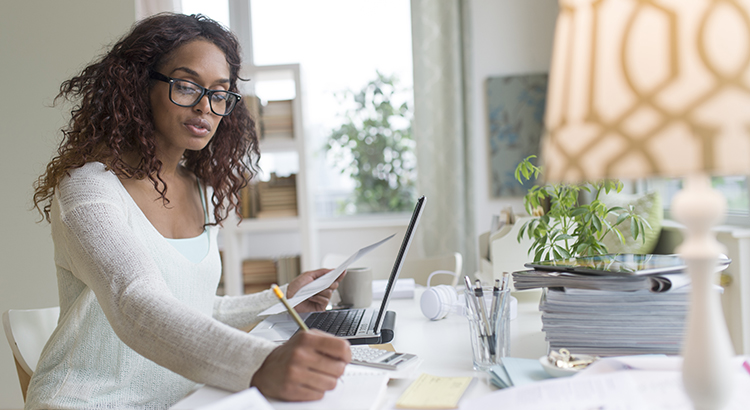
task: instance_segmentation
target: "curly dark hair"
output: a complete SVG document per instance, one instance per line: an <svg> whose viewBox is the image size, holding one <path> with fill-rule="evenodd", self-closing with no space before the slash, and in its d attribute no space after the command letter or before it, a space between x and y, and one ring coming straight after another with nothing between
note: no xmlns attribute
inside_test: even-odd
<svg viewBox="0 0 750 410"><path fill-rule="evenodd" d="M162 164L156 157L153 120L148 93L152 84L149 74L175 50L182 45L197 39L204 39L211 42L224 52L230 69L230 91L238 92L237 85L241 64L240 47L236 37L220 24L204 16L162 13L140 21L102 57L87 67L78 75L62 83L56 100L62 98L75 103L68 125L62 129L63 138L54 157L34 185L33 206L50 222L50 206L56 187L69 171L93 161L100 161L120 177L143 179L149 178L165 203L167 187L160 175ZM182 164L206 184L213 187L214 224L218 224L233 210L241 217L239 211L240 191L257 172L257 161L260 155L254 122L241 99L231 114L223 118L209 144L200 151L185 151ZM134 166L124 162L123 155L138 154L141 162Z"/></svg>

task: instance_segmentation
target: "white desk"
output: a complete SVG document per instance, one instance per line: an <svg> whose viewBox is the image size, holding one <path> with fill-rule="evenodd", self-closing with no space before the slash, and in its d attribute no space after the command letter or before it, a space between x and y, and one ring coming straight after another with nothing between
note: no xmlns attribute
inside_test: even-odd
<svg viewBox="0 0 750 410"><path fill-rule="evenodd" d="M424 317L419 306L419 299L422 290L418 289L415 300L392 300L388 309L396 312L396 330L392 343L397 351L416 353L423 361L416 374L425 373L441 376L474 376L477 380L469 388L463 398L474 397L486 394L496 389L490 382L486 373L473 370L472 354L469 336L469 323L465 317L453 315L439 321L431 321ZM518 292L513 294L518 300L518 317L511 322L511 339L510 346L511 356L536 359L546 354L546 345L541 328L541 314L538 310L540 291ZM391 409L398 398L413 380L398 379L389 381L385 409Z"/></svg>
<svg viewBox="0 0 750 410"><path fill-rule="evenodd" d="M469 388L463 398L476 397L489 393L496 389L490 383L486 373L473 370L472 354L469 336L469 324L465 317L453 315L439 321L430 321L422 315L419 304L420 298L423 288L418 288L414 299L392 299L388 309L396 312L395 337L391 342L397 351L416 354L422 359L422 363L415 373L415 377L422 373L427 373L440 376L472 376L477 379ZM538 309L539 291L526 291L513 293L518 300L518 317L511 322L511 339L510 346L511 356L536 359L546 354L546 345L541 328L541 315ZM392 409L397 399L411 383L413 379L394 379L389 382L383 409ZM177 404L174 409L189 409L195 407L190 403L195 403L208 393L199 389L197 392Z"/></svg>

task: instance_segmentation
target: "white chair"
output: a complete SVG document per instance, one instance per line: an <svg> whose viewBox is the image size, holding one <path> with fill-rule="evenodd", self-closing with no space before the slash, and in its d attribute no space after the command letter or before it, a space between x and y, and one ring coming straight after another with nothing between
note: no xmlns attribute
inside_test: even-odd
<svg viewBox="0 0 750 410"><path fill-rule="evenodd" d="M413 278L417 284L426 285L429 275L433 272L439 270L444 270L455 272L458 276L444 275L435 275L430 282L430 286L441 284L455 285L461 275L462 269L462 255L458 252L429 258L406 258L399 278ZM395 261L392 259L363 256L360 260L353 263L351 267L370 267L373 271L373 279L388 279ZM334 268L338 266L348 258L348 255L334 254L328 254L323 257L322 266L328 268Z"/></svg>
<svg viewBox="0 0 750 410"><path fill-rule="evenodd" d="M60 312L60 307L20 310L9 310L3 313L3 327L13 354L24 400L26 399L26 394L31 377L37 366L42 350L56 327Z"/></svg>

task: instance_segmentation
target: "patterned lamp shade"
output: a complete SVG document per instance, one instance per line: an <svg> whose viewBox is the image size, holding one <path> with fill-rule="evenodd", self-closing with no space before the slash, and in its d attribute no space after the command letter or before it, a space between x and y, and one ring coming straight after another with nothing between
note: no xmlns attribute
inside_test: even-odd
<svg viewBox="0 0 750 410"><path fill-rule="evenodd" d="M606 178L639 178L651 176L683 176L698 172L728 175L750 173L750 0L560 0L560 11L557 23L545 121L546 129L542 150L546 180L568 182Z"/></svg>

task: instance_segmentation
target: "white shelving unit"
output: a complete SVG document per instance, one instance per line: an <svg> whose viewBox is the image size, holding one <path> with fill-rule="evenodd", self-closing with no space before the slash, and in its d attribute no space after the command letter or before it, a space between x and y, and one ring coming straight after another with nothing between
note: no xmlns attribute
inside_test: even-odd
<svg viewBox="0 0 750 410"><path fill-rule="evenodd" d="M317 255L315 240L315 230L307 182L308 170L306 164L307 152L305 146L299 64L280 65L243 67L241 77L251 79L249 90L243 90L243 94L257 95L263 100L263 87L281 87L282 91L288 93L292 101L293 133L292 138L284 138L260 139L261 158L265 155L292 153L297 157L296 189L297 197L297 216L260 219L245 219L240 224L233 213L225 222L221 234L223 253L224 289L226 295L242 295L244 288L242 270L242 261L249 257L265 257L270 258L285 254L297 253L301 258L302 271L312 269L313 255ZM267 249L274 246L273 241L279 243L278 250ZM264 169L263 172L274 172L274 169Z"/></svg>

